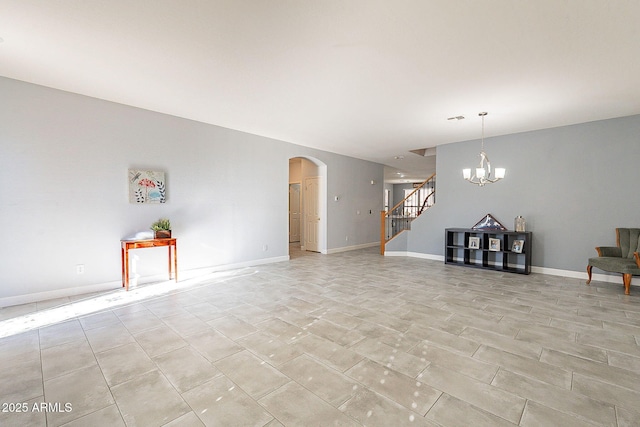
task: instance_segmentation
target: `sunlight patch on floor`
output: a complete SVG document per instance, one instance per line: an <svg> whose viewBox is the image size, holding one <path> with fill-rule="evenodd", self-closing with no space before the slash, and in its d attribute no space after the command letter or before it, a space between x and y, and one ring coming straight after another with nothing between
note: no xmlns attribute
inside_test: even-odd
<svg viewBox="0 0 640 427"><path fill-rule="evenodd" d="M100 311L123 307L145 300L149 300L172 293L176 293L199 286L206 286L233 278L248 276L256 274L257 270L245 268L245 269L213 273L203 276L178 282L171 280L142 286L127 291L120 289L87 299L75 301L67 304L11 318L0 322L0 338L8 337L29 331L63 322L67 320L92 314Z"/></svg>

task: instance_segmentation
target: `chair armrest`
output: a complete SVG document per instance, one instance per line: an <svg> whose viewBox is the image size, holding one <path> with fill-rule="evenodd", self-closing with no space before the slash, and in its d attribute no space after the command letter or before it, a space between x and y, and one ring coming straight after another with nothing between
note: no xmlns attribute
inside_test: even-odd
<svg viewBox="0 0 640 427"><path fill-rule="evenodd" d="M634 252L634 256L636 263L638 267L639 269L640 267L640 256L639 252Z"/></svg>
<svg viewBox="0 0 640 427"><path fill-rule="evenodd" d="M619 247L595 247L596 251L598 252L598 256L603 257L621 257L622 255L621 248Z"/></svg>

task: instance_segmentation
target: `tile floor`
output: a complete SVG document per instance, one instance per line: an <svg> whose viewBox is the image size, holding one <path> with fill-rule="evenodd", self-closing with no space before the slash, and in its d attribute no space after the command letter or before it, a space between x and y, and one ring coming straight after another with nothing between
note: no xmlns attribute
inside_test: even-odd
<svg viewBox="0 0 640 427"><path fill-rule="evenodd" d="M624 296L622 284L593 283L587 287L582 280L535 274L525 276L462 268L414 258L380 257L374 248L332 255L299 254L290 261L241 270L230 276L135 301L121 301L108 309L0 339L0 426L469 426L640 426L640 289L633 287L631 296ZM0 309L0 323L9 321L35 324L34 314L43 315L61 304L73 308L78 299L65 299ZM121 289L107 294L107 302L134 296L137 289L124 296Z"/></svg>

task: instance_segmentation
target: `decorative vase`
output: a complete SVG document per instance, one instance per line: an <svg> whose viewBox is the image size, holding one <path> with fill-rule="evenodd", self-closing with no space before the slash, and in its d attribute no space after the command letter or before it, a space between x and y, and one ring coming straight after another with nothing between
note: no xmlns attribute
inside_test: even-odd
<svg viewBox="0 0 640 427"><path fill-rule="evenodd" d="M525 232L526 227L526 223L525 219L521 216L517 216L514 221L514 228L516 232Z"/></svg>
<svg viewBox="0 0 640 427"><path fill-rule="evenodd" d="M158 230L154 231L154 238L156 239L171 238L171 230Z"/></svg>

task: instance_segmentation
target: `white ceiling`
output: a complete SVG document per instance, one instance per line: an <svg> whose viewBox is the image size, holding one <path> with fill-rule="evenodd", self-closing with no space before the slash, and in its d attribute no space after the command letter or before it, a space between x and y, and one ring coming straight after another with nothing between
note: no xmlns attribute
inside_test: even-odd
<svg viewBox="0 0 640 427"><path fill-rule="evenodd" d="M58 0L0 0L0 75L21 80L382 163L409 172L428 173L434 157L420 157L407 151L480 137L481 122L477 114L487 110L486 137L640 113L640 0L377 0ZM466 120L446 120L464 114Z"/></svg>

